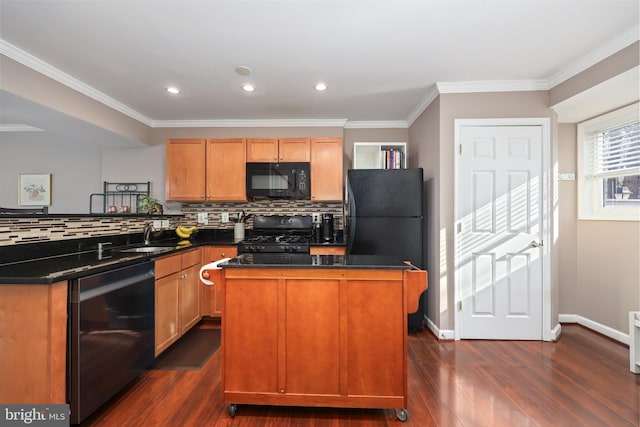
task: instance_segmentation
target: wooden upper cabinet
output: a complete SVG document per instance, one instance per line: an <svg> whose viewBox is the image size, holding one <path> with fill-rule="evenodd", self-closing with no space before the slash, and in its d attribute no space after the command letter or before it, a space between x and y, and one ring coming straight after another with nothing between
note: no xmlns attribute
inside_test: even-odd
<svg viewBox="0 0 640 427"><path fill-rule="evenodd" d="M212 201L246 201L246 140L241 138L234 138L232 139L208 139L206 151L206 199Z"/></svg>
<svg viewBox="0 0 640 427"><path fill-rule="evenodd" d="M276 162L278 158L278 138L247 138L246 153L246 162Z"/></svg>
<svg viewBox="0 0 640 427"><path fill-rule="evenodd" d="M166 144L166 201L205 201L205 184L206 158L205 154L206 148L206 139L169 139Z"/></svg>
<svg viewBox="0 0 640 427"><path fill-rule="evenodd" d="M166 144L166 201L246 201L245 174L245 139L169 139Z"/></svg>
<svg viewBox="0 0 640 427"><path fill-rule="evenodd" d="M343 201L343 143L342 138L335 138L311 138L311 158L310 162L311 176L311 201Z"/></svg>
<svg viewBox="0 0 640 427"><path fill-rule="evenodd" d="M286 162L310 162L310 138L281 138L278 143L279 149L279 154L280 158L279 161Z"/></svg>
<svg viewBox="0 0 640 427"><path fill-rule="evenodd" d="M251 138L247 140L247 162L310 162L310 138Z"/></svg>

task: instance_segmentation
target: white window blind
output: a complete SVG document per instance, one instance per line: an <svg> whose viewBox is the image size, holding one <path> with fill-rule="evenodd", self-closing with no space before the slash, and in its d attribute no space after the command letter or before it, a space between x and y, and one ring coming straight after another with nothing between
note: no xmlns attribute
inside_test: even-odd
<svg viewBox="0 0 640 427"><path fill-rule="evenodd" d="M635 103L581 123L577 126L578 148L578 218L592 220L621 220L640 221L640 103Z"/></svg>
<svg viewBox="0 0 640 427"><path fill-rule="evenodd" d="M624 125L602 131L594 134L595 139L591 177L596 179L640 174L640 121L636 121Z"/></svg>

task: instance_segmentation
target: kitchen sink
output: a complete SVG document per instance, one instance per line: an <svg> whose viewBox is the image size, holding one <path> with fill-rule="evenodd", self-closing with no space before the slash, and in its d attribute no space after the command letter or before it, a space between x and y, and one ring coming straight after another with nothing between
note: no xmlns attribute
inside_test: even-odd
<svg viewBox="0 0 640 427"><path fill-rule="evenodd" d="M128 253L151 253L151 254L167 252L172 251L175 247L168 247L164 246L162 247L150 246L146 246L142 247L139 247L120 250L117 252Z"/></svg>

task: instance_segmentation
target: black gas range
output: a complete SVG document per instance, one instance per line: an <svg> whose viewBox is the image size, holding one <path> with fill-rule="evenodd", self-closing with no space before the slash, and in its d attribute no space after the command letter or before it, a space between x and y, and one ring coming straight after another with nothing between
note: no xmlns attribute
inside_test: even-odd
<svg viewBox="0 0 640 427"><path fill-rule="evenodd" d="M308 254L310 251L310 245L313 224L311 216L287 216L277 215L275 216L258 216L254 217L253 228L253 232L242 241L238 246L238 253L297 253Z"/></svg>

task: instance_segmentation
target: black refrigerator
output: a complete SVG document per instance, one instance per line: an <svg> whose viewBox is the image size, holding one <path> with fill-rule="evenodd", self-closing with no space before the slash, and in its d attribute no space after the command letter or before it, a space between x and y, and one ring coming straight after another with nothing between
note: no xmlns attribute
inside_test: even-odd
<svg viewBox="0 0 640 427"><path fill-rule="evenodd" d="M348 241L347 252L349 256L366 255L386 256L409 261L420 269L425 269L424 200L423 168L407 169L382 170L376 169L350 169L347 174L347 223ZM418 311L409 315L409 331L421 331L424 326L425 302L424 292L420 299Z"/></svg>

